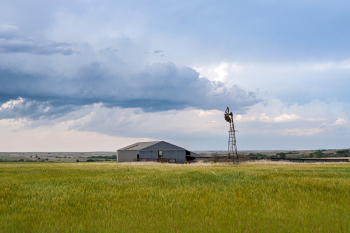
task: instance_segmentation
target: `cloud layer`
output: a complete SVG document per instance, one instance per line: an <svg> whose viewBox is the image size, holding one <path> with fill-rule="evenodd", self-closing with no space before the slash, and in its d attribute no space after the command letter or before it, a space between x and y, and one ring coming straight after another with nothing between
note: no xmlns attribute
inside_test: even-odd
<svg viewBox="0 0 350 233"><path fill-rule="evenodd" d="M163 63L154 64L146 67L142 72L136 73L131 73L127 76L124 74L111 74L109 70L103 69L99 63L94 63L88 66L82 67L73 78L58 76L47 76L27 74L6 70L0 70L0 81L2 84L0 87L1 98L3 102L20 97L32 102L26 107L39 108L36 103L40 103L44 102L51 107L56 107L69 106L73 105L78 106L102 102L107 106L118 106L124 108L141 108L146 111L161 111L173 109L183 109L189 107L193 107L203 109L224 109L228 104L237 113L245 111L250 106L260 101L253 93L248 93L236 86L228 88L219 82L213 82L204 77L200 79L198 73L189 67L179 66L169 62L165 64ZM50 108L47 113L51 112ZM64 108L67 110L71 108Z"/></svg>

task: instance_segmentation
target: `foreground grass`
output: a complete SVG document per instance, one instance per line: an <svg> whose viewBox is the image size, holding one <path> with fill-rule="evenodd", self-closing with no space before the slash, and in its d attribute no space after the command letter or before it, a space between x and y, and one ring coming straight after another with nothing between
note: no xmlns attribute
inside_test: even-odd
<svg viewBox="0 0 350 233"><path fill-rule="evenodd" d="M349 197L350 183L350 164L258 164L207 166L172 165L163 164L137 165L110 163L69 163L55 164L1 163L0 168L0 232L211 232L350 232L350 201Z"/></svg>

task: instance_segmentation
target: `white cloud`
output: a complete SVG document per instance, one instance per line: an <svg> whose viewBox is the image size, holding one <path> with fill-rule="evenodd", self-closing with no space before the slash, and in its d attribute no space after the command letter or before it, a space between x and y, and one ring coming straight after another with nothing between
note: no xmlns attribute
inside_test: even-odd
<svg viewBox="0 0 350 233"><path fill-rule="evenodd" d="M0 143L1 147L8 151L66 151L115 150L123 146L137 141L158 140L166 140L189 149L203 150L208 149L225 149L227 145L228 129L228 123L224 120L223 111L189 108L182 110L174 110L159 112L143 112L141 108L125 109L116 107L108 108L101 103L82 107L55 119L43 118L34 120L26 119L8 119L0 121ZM255 104L246 114L235 115L235 127L238 131L237 140L239 149L279 149L292 148L296 149L309 148L323 148L324 143L322 135L326 134L341 138L337 143L342 146L344 136L348 127L346 119L340 108L336 106L340 103L324 103L316 100L306 105L289 106L278 100L272 99L264 103ZM295 138L291 142L290 137L297 137L305 144L290 144L295 142ZM313 112L316 112L319 118L314 118ZM333 126L341 124L341 128ZM258 143L265 140L265 144ZM257 143L254 138L258 139Z"/></svg>
<svg viewBox="0 0 350 233"><path fill-rule="evenodd" d="M294 114L289 114L291 115L286 114L282 114L279 116L275 117L271 117L267 116L267 113L261 113L260 116L248 116L243 118L242 116L235 118L239 121L245 120L248 121L254 121L258 120L264 122L288 122L298 120L303 118Z"/></svg>
<svg viewBox="0 0 350 233"><path fill-rule="evenodd" d="M1 105L0 110L0 111L7 108L14 108L15 106L16 105L23 102L24 101L23 98L19 97L19 98L15 100L11 100L6 102Z"/></svg>
<svg viewBox="0 0 350 233"><path fill-rule="evenodd" d="M223 63L218 64L214 64L207 66L198 67L194 67L195 70L200 73L200 77L205 77L213 81L222 82L226 82L227 76L230 72L230 74L234 73L236 74L242 71L242 67L239 65L235 63L221 62Z"/></svg>
<svg viewBox="0 0 350 233"><path fill-rule="evenodd" d="M247 122L251 121L255 121L270 122L281 123L295 121L299 120L302 121L323 121L327 119L323 118L308 118L299 116L295 114L284 114L284 113L279 116L275 117L270 117L266 114L268 113L260 113L262 114L256 116L252 116L248 114L244 116L242 115L236 115L235 118L236 121L247 121Z"/></svg>
<svg viewBox="0 0 350 233"><path fill-rule="evenodd" d="M289 114L291 115L286 114L282 114L278 117L276 117L272 119L276 122L287 122L297 120L303 118L294 114Z"/></svg>
<svg viewBox="0 0 350 233"><path fill-rule="evenodd" d="M307 104L301 105L295 104L289 105L277 99L272 98L265 101L266 102L259 103L251 107L246 114L238 115L235 116L235 125L242 135L260 135L263 137L270 135L277 140L278 135L286 136L294 136L301 137L322 135L322 133L327 132L327 135L338 134L339 129L332 126L341 125L344 127L348 127L346 124L347 115L345 112L345 105L336 101L327 103L319 100L314 100Z"/></svg>
<svg viewBox="0 0 350 233"><path fill-rule="evenodd" d="M319 128L308 128L304 129L294 128L292 129L288 129L280 131L279 133L283 135L301 136L309 136L313 135L318 134L324 131L323 129Z"/></svg>
<svg viewBox="0 0 350 233"><path fill-rule="evenodd" d="M221 81L222 83L225 79L227 75L227 69L229 64L227 63L221 63L219 66L214 69L215 72L217 76L214 80L217 81Z"/></svg>
<svg viewBox="0 0 350 233"><path fill-rule="evenodd" d="M266 113L262 113L257 119L264 122L288 122L298 120L303 118L294 114L289 114L291 115L285 114L281 114L280 116L276 117L272 117L272 118L266 115ZM246 118L249 119L249 118L250 117ZM252 118L255 119L255 117Z"/></svg>
<svg viewBox="0 0 350 233"><path fill-rule="evenodd" d="M335 123L330 124L333 126L346 124L347 122L345 119L339 118L335 121Z"/></svg>
<svg viewBox="0 0 350 233"><path fill-rule="evenodd" d="M259 91L261 98L268 98L272 97L280 99L284 101L300 103L307 103L314 99L319 99L325 101L334 98L348 102L347 93L348 91L346 87L350 85L348 77L350 73L350 58L340 60L332 60L326 61L314 60L310 61L278 62L270 62L266 61L255 62L239 61L218 63L205 66L196 65L194 68L199 72L201 76L207 77L211 80L224 82L225 86L236 85L248 91Z"/></svg>

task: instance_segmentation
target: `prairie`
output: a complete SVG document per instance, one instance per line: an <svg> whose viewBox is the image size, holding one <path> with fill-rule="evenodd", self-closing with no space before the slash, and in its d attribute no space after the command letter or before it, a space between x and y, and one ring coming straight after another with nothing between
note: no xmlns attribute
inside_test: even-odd
<svg viewBox="0 0 350 233"><path fill-rule="evenodd" d="M119 164L115 162L89 163L0 163L0 232L350 232L350 201L349 197L350 183L350 167L348 163L307 164L258 162L235 165L221 164L202 164L180 165L145 163L131 163Z"/></svg>

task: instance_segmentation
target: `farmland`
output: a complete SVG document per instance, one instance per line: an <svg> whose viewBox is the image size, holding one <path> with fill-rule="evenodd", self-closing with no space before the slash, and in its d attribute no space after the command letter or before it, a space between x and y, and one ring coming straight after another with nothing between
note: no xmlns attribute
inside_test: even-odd
<svg viewBox="0 0 350 233"><path fill-rule="evenodd" d="M349 163L325 164L301 164L262 162L235 165L223 164L208 164L204 163L185 165L180 165L145 163L131 163L119 164L115 162L85 163L4 163L0 164L0 232L165 232L287 232L349 232L350 207L350 167Z"/></svg>
<svg viewBox="0 0 350 233"><path fill-rule="evenodd" d="M96 162L107 161L115 161L117 157L117 153L109 151L101 152L0 152L0 162L85 162L98 161ZM266 159L273 158L280 158L283 153L285 158L338 158L349 159L350 157L349 149L333 149L331 150L301 150L291 151L283 150L239 151L239 152L247 157L258 157ZM228 151L194 151L198 154L205 157L222 156L226 156Z"/></svg>
<svg viewBox="0 0 350 233"><path fill-rule="evenodd" d="M108 160L116 160L117 154L116 152L0 152L0 162L16 162L20 161L25 162L79 162L85 162L90 159L91 160L103 161Z"/></svg>

